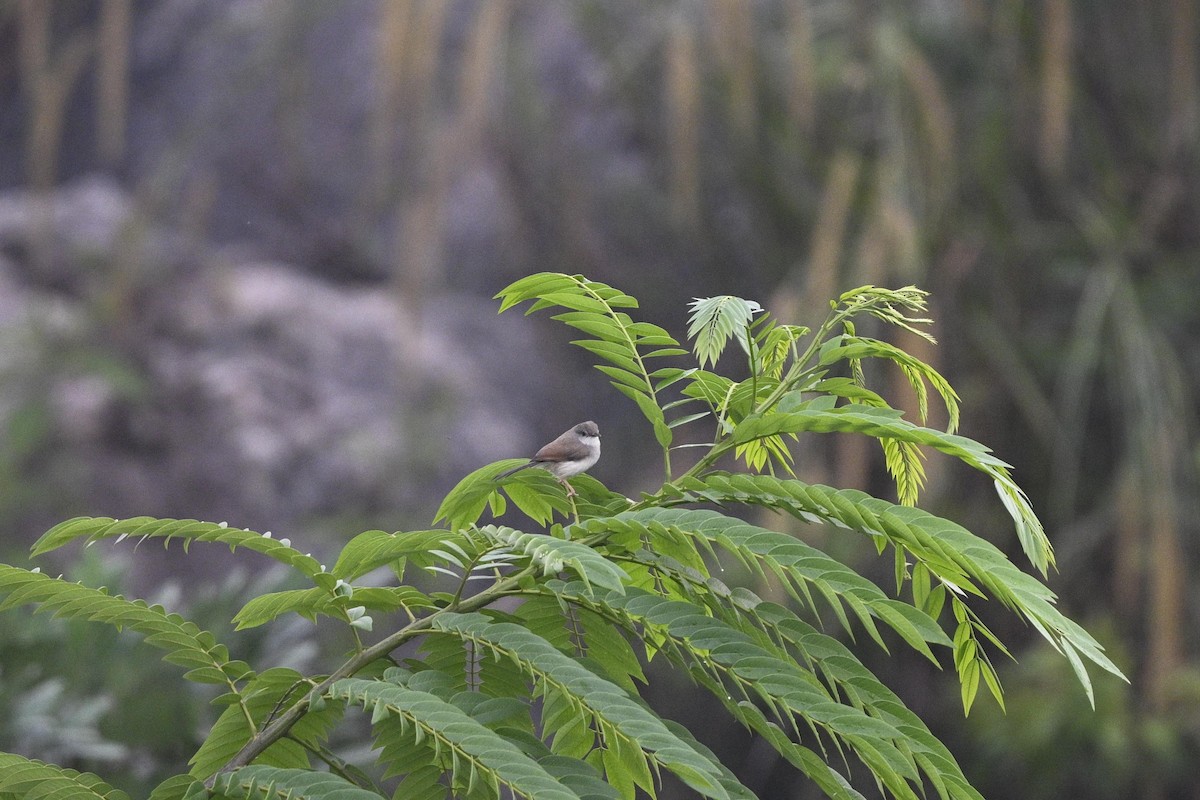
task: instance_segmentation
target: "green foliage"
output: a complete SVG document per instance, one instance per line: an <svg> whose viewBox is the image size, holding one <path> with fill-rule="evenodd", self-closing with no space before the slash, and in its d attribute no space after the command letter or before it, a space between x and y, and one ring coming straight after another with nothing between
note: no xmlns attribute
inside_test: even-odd
<svg viewBox="0 0 1200 800"><path fill-rule="evenodd" d="M0 609L18 606L134 630L187 670L185 680L220 685L222 713L192 758L190 772L162 782L152 798L574 798L655 797L665 773L706 798L753 798L756 794L684 728L662 717L642 699L643 661L659 660L681 672L831 798L860 798L843 773L857 761L890 798L972 800L979 797L945 745L824 623L829 617L854 645L910 649L934 664L953 663L968 713L982 683L1001 705L1004 696L991 655L1008 653L975 610L990 598L1024 619L1063 655L1092 699L1086 661L1122 676L1092 637L1061 614L1045 584L1016 568L999 549L957 524L914 507L923 477L921 447L952 457L994 480L1031 564L1043 572L1054 563L1050 544L1008 466L975 441L956 435L957 395L934 369L890 344L856 335L854 318L869 317L923 335L924 292L864 287L842 295L816 329L777 323L755 303L728 296L695 301L690 329L700 367L713 367L730 342L738 342L750 369L741 382L696 367L649 367L647 361L687 355L664 330L629 317L634 298L579 276L541 273L501 291L501 310L532 300L531 309L564 308L555 318L589 337L574 342L598 357L613 386L637 403L663 449L667 479L659 490L632 501L584 475L573 478L574 496L538 469L500 480L510 461L488 465L468 475L447 495L436 516L448 527L414 532L367 531L350 539L329 568L283 539L194 520L76 518L53 528L33 546L36 556L72 544L131 538L222 543L279 561L311 586L255 596L232 619L239 629L266 625L286 614L341 621L354 651L328 674L308 675L279 667L255 673L206 632L160 608L14 566L0 566ZM877 438L896 482L899 503L774 475L777 466L790 475L789 442L803 434L835 431ZM894 594L798 537L744 521L731 513L738 506L780 511L808 524L860 535L894 562ZM20 769L16 792L32 785L70 797L120 797L97 779L13 756L0 756ZM898 367L918 396L918 422L908 421L865 383L861 360L880 358ZM371 764L349 764L329 745L351 708L368 712L377 756ZM670 468L674 426L711 424L712 440L693 466L677 476ZM770 602L722 578L726 566L738 566L785 602ZM947 407L950 432L923 427L930 387ZM522 530L483 519L506 512L510 500L536 530ZM727 453L746 462L751 474L729 474L715 466ZM363 580L386 567L397 585ZM400 666L393 653L409 642L418 645Z"/></svg>
<svg viewBox="0 0 1200 800"><path fill-rule="evenodd" d="M271 800L275 798L306 798L336 800L369 800L380 797L376 793L363 789L344 779L328 773L315 773L307 770L269 767L256 765L241 768L219 776L214 785L215 798L234 800Z"/></svg>
<svg viewBox="0 0 1200 800"><path fill-rule="evenodd" d="M689 305L693 308L687 336L694 341L694 352L702 368L715 363L731 339L736 340L747 354L751 352L748 332L754 316L763 310L758 303L731 296L719 296L714 298L698 299Z"/></svg>
<svg viewBox="0 0 1200 800"><path fill-rule="evenodd" d="M128 800L128 795L110 786L96 776L89 773L82 773L12 754L0 753L0 797L53 797L65 800Z"/></svg>

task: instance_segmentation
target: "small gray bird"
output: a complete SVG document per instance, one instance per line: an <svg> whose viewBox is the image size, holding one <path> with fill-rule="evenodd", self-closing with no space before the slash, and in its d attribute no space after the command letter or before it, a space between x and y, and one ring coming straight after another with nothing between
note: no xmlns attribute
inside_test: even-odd
<svg viewBox="0 0 1200 800"><path fill-rule="evenodd" d="M565 479L585 472L598 461L600 454L600 436L597 424L591 420L578 424L541 448L529 462L498 475L497 481L528 467L540 467L547 470L566 487L569 497L575 495L575 490Z"/></svg>

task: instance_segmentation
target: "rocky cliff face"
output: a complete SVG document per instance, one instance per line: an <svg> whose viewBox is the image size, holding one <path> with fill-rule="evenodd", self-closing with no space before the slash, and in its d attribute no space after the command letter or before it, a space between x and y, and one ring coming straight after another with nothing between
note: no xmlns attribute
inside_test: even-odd
<svg viewBox="0 0 1200 800"><path fill-rule="evenodd" d="M30 440L23 453L7 447L11 467L23 471L46 523L72 513L196 517L279 531L333 517L415 526L427 525L441 493L463 474L492 459L522 453L538 435L520 424L522 386L553 383L521 355L537 351L532 325L496 315L494 303L468 294L440 293L415 313L390 286L346 286L307 274L291 265L240 255L233 249L189 254L179 236L140 221L131 199L111 180L91 179L58 189L39 205L22 192L0 193L0 331L5 407L0 410L10 430ZM510 354L526 365L519 376L512 372Z"/></svg>

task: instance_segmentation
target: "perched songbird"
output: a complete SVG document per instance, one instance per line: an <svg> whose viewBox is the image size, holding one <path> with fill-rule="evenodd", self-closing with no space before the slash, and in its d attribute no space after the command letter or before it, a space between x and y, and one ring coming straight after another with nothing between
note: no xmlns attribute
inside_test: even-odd
<svg viewBox="0 0 1200 800"><path fill-rule="evenodd" d="M565 479L585 472L598 461L600 454L600 436L597 424L591 420L576 425L551 442L540 449L529 462L498 475L496 479L501 479L523 469L531 467L540 467L547 470L566 487L569 496L573 496L576 492Z"/></svg>

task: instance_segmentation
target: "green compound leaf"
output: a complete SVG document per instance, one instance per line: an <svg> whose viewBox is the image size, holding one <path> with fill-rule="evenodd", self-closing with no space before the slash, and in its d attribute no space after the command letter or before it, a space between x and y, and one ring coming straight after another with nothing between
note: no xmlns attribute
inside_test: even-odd
<svg viewBox="0 0 1200 800"><path fill-rule="evenodd" d="M515 552L527 556L542 567L544 575L554 574L568 568L575 572L588 586L593 585L620 593L629 577L623 569L593 549L577 542L535 533L525 533L508 527L486 526L478 530L481 534L510 548Z"/></svg>
<svg viewBox="0 0 1200 800"><path fill-rule="evenodd" d="M240 548L249 549L269 557L294 569L322 586L332 586L335 580L311 555L299 552L285 539L276 539L271 536L229 526L225 523L214 523L188 519L159 519L145 516L120 520L103 517L78 517L56 525L36 541L32 548L32 556L37 557L77 540L87 544L106 539L162 539L165 545L176 539L182 540L185 552L192 541L225 543L233 550Z"/></svg>
<svg viewBox="0 0 1200 800"><path fill-rule="evenodd" d="M392 739L379 742L380 746L412 751L430 748L447 765L457 783L469 783L472 775L494 787L507 786L520 796L542 798L546 800L579 800L579 795L560 783L540 765L507 739L484 725L453 704L433 694L408 688L389 681L352 678L338 681L329 689L329 697L359 705L372 713L374 721L399 718L403 724L394 727ZM400 732L411 728L421 731L420 736L400 742Z"/></svg>
<svg viewBox="0 0 1200 800"><path fill-rule="evenodd" d="M225 797L249 800L347 800L378 800L383 796L362 788L335 774L292 768L282 768L252 764L217 776L213 789Z"/></svg>
<svg viewBox="0 0 1200 800"><path fill-rule="evenodd" d="M723 774L714 763L671 732L657 716L629 697L622 688L590 671L543 639L513 623L492 623L482 614L442 614L435 621L436 629L453 634L494 652L497 656L514 659L539 683L571 698L575 709L589 716L603 733L606 742L613 736L620 738L628 758L645 758L655 765L668 769L692 788L707 797L728 798L729 794L722 785Z"/></svg>
<svg viewBox="0 0 1200 800"><path fill-rule="evenodd" d="M79 772L14 754L0 752L0 798L43 798L57 800L129 800L129 795L112 787L91 773Z"/></svg>
<svg viewBox="0 0 1200 800"><path fill-rule="evenodd" d="M876 438L928 446L962 461L992 478L1003 502L1015 523L1019 539L1028 558L1044 576L1054 561L1053 549L1025 494L1011 477L1009 465L992 455L990 450L981 444L968 438L914 425L896 416L894 412L852 404L832 409L815 409L750 418L738 425L733 435L734 441L741 444L782 433L819 432L861 433Z"/></svg>
<svg viewBox="0 0 1200 800"><path fill-rule="evenodd" d="M166 612L161 606L151 606L140 600L131 600L96 589L5 564L0 564L0 611L28 604L35 605L36 613L51 613L55 616L104 623L119 631L127 628L142 634L147 644L165 651L164 660L189 669L186 677L197 682L222 684L235 690L235 682L251 677L253 673L245 662L230 660L227 646L217 642L214 636L176 614Z"/></svg>
<svg viewBox="0 0 1200 800"><path fill-rule="evenodd" d="M635 299L603 283L587 280L583 276L558 273L539 273L514 282L495 296L501 300L500 313L526 301L534 300L526 314L550 307L566 308L566 312L555 315L553 319L592 337L571 342L608 363L595 366L611 379L611 385L634 401L649 422L661 447L668 448L673 440L673 432L665 420L658 397L660 373L648 365L649 360L686 353L664 328L648 323L635 321L620 309L638 308Z"/></svg>

